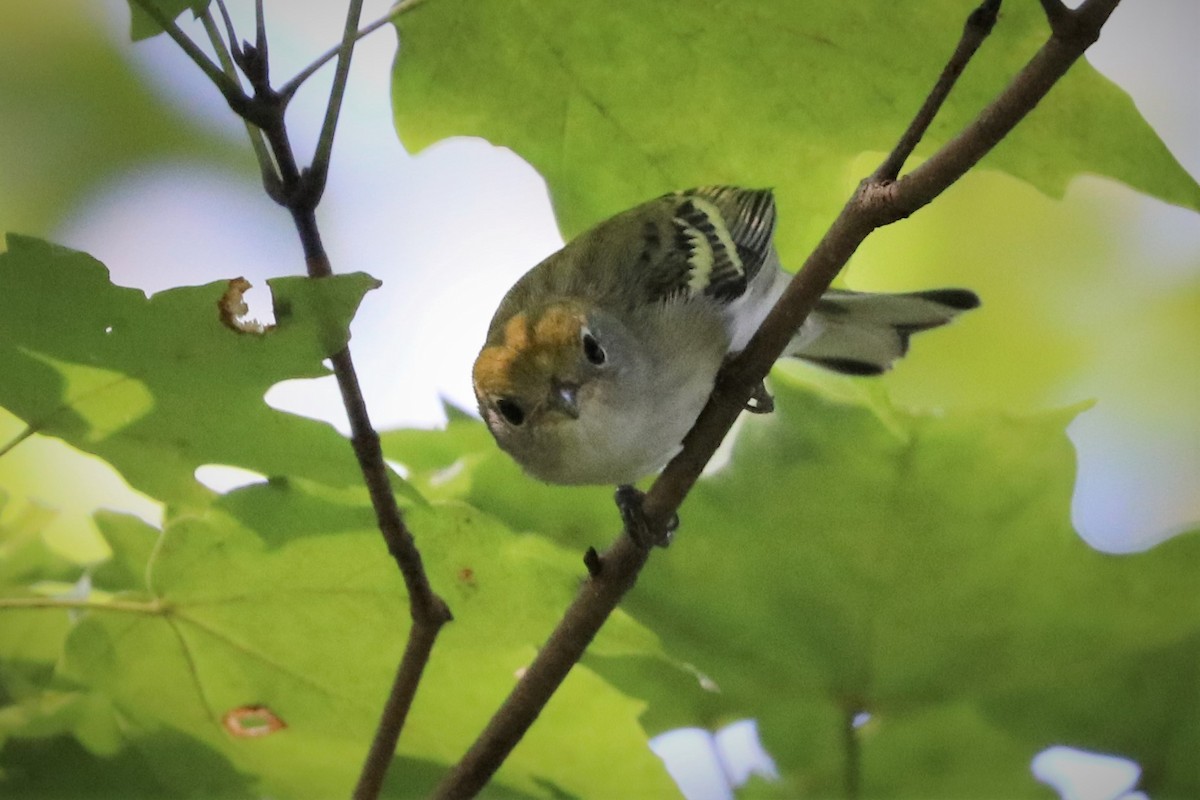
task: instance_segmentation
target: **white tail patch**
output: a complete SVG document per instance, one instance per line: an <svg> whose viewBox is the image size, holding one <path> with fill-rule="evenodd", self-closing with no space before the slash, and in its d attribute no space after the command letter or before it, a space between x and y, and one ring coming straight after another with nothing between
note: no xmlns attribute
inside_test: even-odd
<svg viewBox="0 0 1200 800"><path fill-rule="evenodd" d="M946 324L961 312L979 306L979 300L971 291L960 289L944 289L902 294L875 294L832 290L823 296L816 309L793 339L786 353L843 373L861 375L877 374L890 369L894 362L907 352L910 335L914 333Z"/></svg>

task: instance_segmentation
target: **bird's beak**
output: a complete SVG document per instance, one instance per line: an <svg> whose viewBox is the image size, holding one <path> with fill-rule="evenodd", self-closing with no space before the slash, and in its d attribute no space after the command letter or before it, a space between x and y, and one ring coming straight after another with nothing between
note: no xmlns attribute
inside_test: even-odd
<svg viewBox="0 0 1200 800"><path fill-rule="evenodd" d="M555 382L552 386L547 402L549 407L557 410L574 419L578 419L580 413L578 401L579 386L574 384L560 383Z"/></svg>

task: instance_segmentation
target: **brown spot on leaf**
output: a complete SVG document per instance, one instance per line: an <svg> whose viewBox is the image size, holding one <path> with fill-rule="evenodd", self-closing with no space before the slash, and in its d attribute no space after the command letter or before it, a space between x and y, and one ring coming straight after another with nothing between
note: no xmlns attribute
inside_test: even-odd
<svg viewBox="0 0 1200 800"><path fill-rule="evenodd" d="M225 728L232 735L239 738L256 738L269 735L287 727L285 722L267 707L260 705L251 705L232 709L223 716L222 721Z"/></svg>

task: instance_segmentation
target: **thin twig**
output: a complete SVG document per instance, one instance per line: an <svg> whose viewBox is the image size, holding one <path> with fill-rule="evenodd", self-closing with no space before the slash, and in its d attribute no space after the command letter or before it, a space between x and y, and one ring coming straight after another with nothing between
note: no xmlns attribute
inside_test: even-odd
<svg viewBox="0 0 1200 800"><path fill-rule="evenodd" d="M308 79L342 51L345 43L339 43L322 54L290 80L280 87L279 93L286 98L290 98ZM403 14L426 1L424 0L403 0L394 5L386 14L358 30L354 38L355 43L381 27L393 21Z"/></svg>
<svg viewBox="0 0 1200 800"><path fill-rule="evenodd" d="M256 0L255 11L256 48L260 51L261 57L265 60L268 56L268 43L266 31L265 14L263 0Z"/></svg>
<svg viewBox="0 0 1200 800"><path fill-rule="evenodd" d="M243 122L265 186L279 186L279 177L269 151L263 137L262 131L255 125L243 118ZM209 9L205 9L201 16L202 23L224 72L232 81L237 82L238 77L233 59L222 38ZM224 17L231 48L236 46L235 31L224 7L224 2L219 4Z"/></svg>
<svg viewBox="0 0 1200 800"><path fill-rule="evenodd" d="M356 800L373 800L377 795L395 752L397 742L437 636L442 626L452 618L449 608L431 587L414 539L404 522L392 491L377 432L372 426L349 350L345 348L330 357L351 427L351 440L375 511L378 526L406 584L412 621L407 644L370 748L366 757L355 793ZM304 248L310 277L322 277L332 274L312 209L293 207L292 214Z"/></svg>
<svg viewBox="0 0 1200 800"><path fill-rule="evenodd" d="M1068 24L1057 23L1049 41L999 96L956 138L942 147L917 169L898 181L879 181L874 174L862 182L741 355L723 369L711 398L683 443L682 451L669 463L644 498L643 512L651 532L664 530L745 405L813 307L860 244L873 230L902 218L944 191L1006 135L1085 51L1120 0L1085 0ZM649 555L623 535L603 554L591 559L590 576L529 668L462 760L449 771L434 793L435 798L465 798L477 795L525 733L623 595L635 582Z"/></svg>
<svg viewBox="0 0 1200 800"><path fill-rule="evenodd" d="M351 441L371 499L379 529L402 574L410 601L411 626L407 643L354 793L357 800L372 800L376 797L395 753L396 745L439 631L453 617L446 603L433 591L424 568L422 557L397 505L381 449L379 436L371 422L349 349L344 348L330 357L351 429ZM298 173L281 112L287 100L275 91L272 96L279 102L279 113L265 133L282 168L285 186L284 196L302 244L309 276L316 278L332 275L332 268L316 222L315 209L321 197L328 172L331 149L352 56L363 0L350 0L341 52L318 145L310 169Z"/></svg>
<svg viewBox="0 0 1200 800"><path fill-rule="evenodd" d="M1090 45L1098 38L1100 30L1121 0L1088 0L1073 11L1068 10L1069 20L1052 21L1053 34L1010 83L1008 87L958 134L941 148L938 159L924 162L890 186L877 191L880 201L890 205L890 212L897 220L909 215L928 202L977 163L1033 109Z"/></svg>
<svg viewBox="0 0 1200 800"><path fill-rule="evenodd" d="M150 0L133 0L139 8L152 18L217 87L232 106L236 102L248 103L248 99L236 82L225 75L217 65L213 63L203 51L183 33L173 20L165 14Z"/></svg>
<svg viewBox="0 0 1200 800"><path fill-rule="evenodd" d="M323 193L327 179L333 143L350 68L362 7L363 0L350 0L343 34L343 38L325 116L309 171L306 176L303 200L314 207Z"/></svg>
<svg viewBox="0 0 1200 800"><path fill-rule="evenodd" d="M926 98L923 105L890 154L876 171L873 177L880 182L895 180L903 166L924 136L937 113L965 68L978 48L989 35L996 21L1001 4L1001 0L985 0L976 10L969 15L955 51L945 66L936 84Z"/></svg>
<svg viewBox="0 0 1200 800"><path fill-rule="evenodd" d="M440 626L414 622L414 627L410 633L405 652L398 667L388 699L381 715L381 720L367 755L353 794L354 800L373 800L378 797L388 770L395 756L399 735L405 722Z"/></svg>
<svg viewBox="0 0 1200 800"><path fill-rule="evenodd" d="M230 51L235 55L239 55L241 51L240 43L238 42L235 27L224 0L216 0L217 5L225 27ZM204 14L209 16L210 10L206 8Z"/></svg>

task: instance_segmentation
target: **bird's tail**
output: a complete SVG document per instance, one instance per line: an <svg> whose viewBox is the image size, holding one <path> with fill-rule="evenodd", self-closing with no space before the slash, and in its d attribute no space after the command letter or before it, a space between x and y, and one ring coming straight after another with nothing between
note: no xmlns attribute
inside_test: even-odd
<svg viewBox="0 0 1200 800"><path fill-rule="evenodd" d="M966 289L951 288L898 294L880 294L833 290L827 292L791 342L787 354L845 374L860 375L877 375L889 369L894 361L906 353L911 334L946 324L958 314L977 307L980 303L978 296Z"/></svg>

